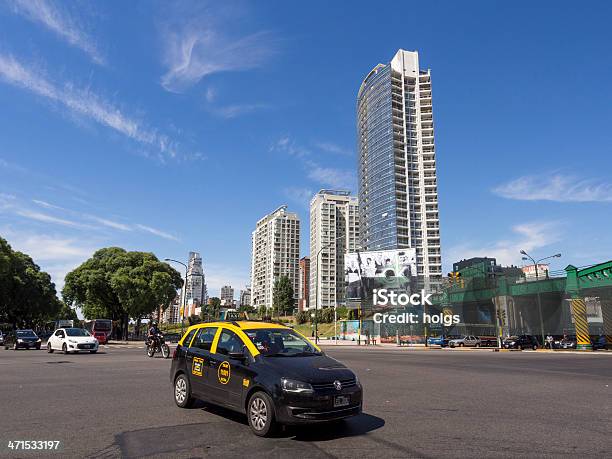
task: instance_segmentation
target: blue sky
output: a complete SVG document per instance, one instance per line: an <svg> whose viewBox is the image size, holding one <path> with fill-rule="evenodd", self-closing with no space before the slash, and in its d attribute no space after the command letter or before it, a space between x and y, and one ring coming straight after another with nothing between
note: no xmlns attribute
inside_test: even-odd
<svg viewBox="0 0 612 459"><path fill-rule="evenodd" d="M211 294L227 282L240 290L249 279L250 235L258 219L285 202L302 218L302 255L308 254L308 200L320 188L348 188L356 191L355 97L362 78L379 62L387 63L399 47L420 52L421 65L432 69L434 113L439 182L442 248L445 273L456 259L478 255L497 256L503 263L520 263L520 248L537 257L563 252L551 269L612 259L612 154L612 88L610 5L595 1L588 7L571 2L377 2L256 2L61 2L20 0L0 3L0 233L17 249L30 253L61 287L64 275L99 248L114 245L184 260L189 250L201 251Z"/></svg>

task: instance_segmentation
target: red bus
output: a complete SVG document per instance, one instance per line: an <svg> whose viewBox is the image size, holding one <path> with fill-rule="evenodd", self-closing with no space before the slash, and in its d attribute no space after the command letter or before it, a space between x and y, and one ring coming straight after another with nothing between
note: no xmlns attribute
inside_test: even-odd
<svg viewBox="0 0 612 459"><path fill-rule="evenodd" d="M85 328L102 344L106 344L109 340L112 332L112 321L109 319L95 319L91 320L86 320L84 324Z"/></svg>

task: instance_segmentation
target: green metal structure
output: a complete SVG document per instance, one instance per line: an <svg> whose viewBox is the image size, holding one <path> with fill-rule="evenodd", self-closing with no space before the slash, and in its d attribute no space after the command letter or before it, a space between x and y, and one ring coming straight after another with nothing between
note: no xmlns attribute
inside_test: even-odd
<svg viewBox="0 0 612 459"><path fill-rule="evenodd" d="M469 312L475 309L482 310L483 306L490 305L494 312L497 334L501 336L504 329L511 330L514 323L514 331L528 321L540 323L536 334L544 340L545 329L549 330L561 323L565 323L564 332L568 329L575 330L577 341L577 349L588 350L592 349L590 337L593 333L593 314L588 314L588 302L595 297L601 312L602 327L598 331L606 337L607 344L612 344L612 260L601 264L580 269L570 265L565 269L565 277L546 277L528 281L524 276L492 271L483 263L474 265L459 271L460 275L451 282L432 298L434 306L440 309L446 308L459 309Z"/></svg>

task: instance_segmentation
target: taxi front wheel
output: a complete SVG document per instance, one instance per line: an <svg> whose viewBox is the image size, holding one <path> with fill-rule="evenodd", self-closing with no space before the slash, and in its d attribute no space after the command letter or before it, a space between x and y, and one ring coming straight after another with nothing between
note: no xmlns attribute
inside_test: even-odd
<svg viewBox="0 0 612 459"><path fill-rule="evenodd" d="M264 392L259 391L254 393L250 398L248 404L247 414L249 426L255 435L263 437L271 435L274 433L276 425L274 413L274 407L272 399Z"/></svg>
<svg viewBox="0 0 612 459"><path fill-rule="evenodd" d="M182 408L187 408L193 405L194 400L191 396L191 390L189 380L184 374L180 374L175 380L174 387L174 397L176 405Z"/></svg>

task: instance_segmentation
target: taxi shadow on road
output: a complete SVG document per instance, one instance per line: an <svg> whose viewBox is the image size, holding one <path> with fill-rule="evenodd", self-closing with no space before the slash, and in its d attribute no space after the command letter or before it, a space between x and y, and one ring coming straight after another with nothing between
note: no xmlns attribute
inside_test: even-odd
<svg viewBox="0 0 612 459"><path fill-rule="evenodd" d="M348 419L307 425L291 426L284 426L276 433L275 437L286 438L290 438L297 441L325 441L357 436L364 435L372 431L379 429L385 425L385 421L381 418L363 412L362 414ZM246 415L218 406L206 403L201 401L197 401L193 408L200 409L207 412L233 421L248 426Z"/></svg>

